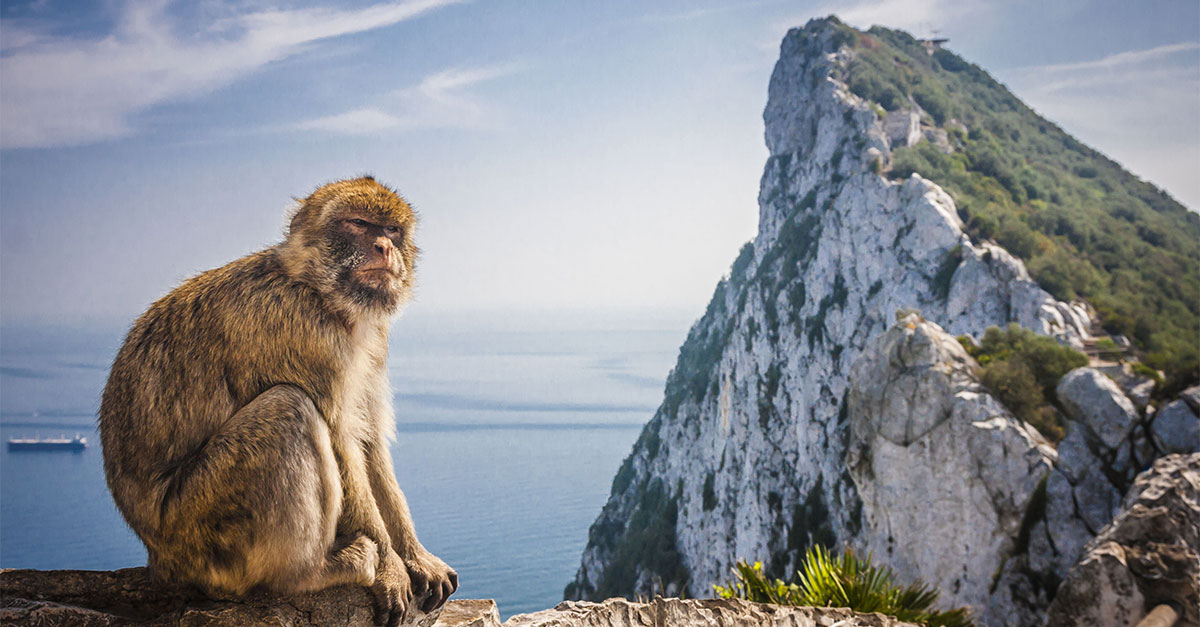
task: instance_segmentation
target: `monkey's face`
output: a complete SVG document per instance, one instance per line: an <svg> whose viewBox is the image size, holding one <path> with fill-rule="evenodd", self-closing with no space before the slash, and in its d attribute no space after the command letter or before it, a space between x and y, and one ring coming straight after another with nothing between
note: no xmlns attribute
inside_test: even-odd
<svg viewBox="0 0 1200 627"><path fill-rule="evenodd" d="M330 299L331 304L351 315L363 312L392 313L410 296L418 250L411 239L418 219L410 205L394 191L367 177L325 184L303 200L290 221L287 240L280 249L280 253L292 276L311 284Z"/></svg>
<svg viewBox="0 0 1200 627"><path fill-rule="evenodd" d="M349 297L355 304L370 308L379 307L389 310L394 309L409 292L410 261L404 251L410 248L408 226L386 216L367 213L349 213L334 218L327 233L332 261L337 273L336 284L343 295Z"/></svg>

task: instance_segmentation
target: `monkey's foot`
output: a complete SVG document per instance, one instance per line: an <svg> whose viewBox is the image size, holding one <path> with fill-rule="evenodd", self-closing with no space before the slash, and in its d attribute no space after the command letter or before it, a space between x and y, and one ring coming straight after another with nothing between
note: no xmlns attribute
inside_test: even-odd
<svg viewBox="0 0 1200 627"><path fill-rule="evenodd" d="M369 587L375 582L378 563L378 545L367 536L359 536L347 545L335 549L331 552L321 575L322 580L317 587L321 588L344 583L350 583Z"/></svg>
<svg viewBox="0 0 1200 627"><path fill-rule="evenodd" d="M375 598L376 610L376 624L397 627L408 612L413 600L413 591L409 575L405 565L392 549L388 548L377 568L376 577L369 589Z"/></svg>
<svg viewBox="0 0 1200 627"><path fill-rule="evenodd" d="M458 588L458 578L457 573L439 558L427 551L423 550L414 557L405 561L412 584L413 592L413 598L417 600L424 599L420 609L425 612L430 612L444 604L448 598Z"/></svg>

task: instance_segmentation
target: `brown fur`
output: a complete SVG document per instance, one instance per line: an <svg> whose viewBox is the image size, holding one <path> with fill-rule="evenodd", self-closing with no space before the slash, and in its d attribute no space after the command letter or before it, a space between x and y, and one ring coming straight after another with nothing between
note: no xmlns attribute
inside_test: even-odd
<svg viewBox="0 0 1200 627"><path fill-rule="evenodd" d="M155 303L135 322L115 360L101 403L99 421L107 479L119 510L146 545L152 572L165 580L197 584L215 594L240 594L258 586L289 593L351 582L373 588L383 621L397 622L413 598L426 598L425 611L441 604L457 586L457 574L419 544L403 494L396 483L386 439L395 431L385 366L390 318L410 296L417 251L411 240L417 216L399 195L368 177L327 184L299 203L284 242L190 279Z"/></svg>

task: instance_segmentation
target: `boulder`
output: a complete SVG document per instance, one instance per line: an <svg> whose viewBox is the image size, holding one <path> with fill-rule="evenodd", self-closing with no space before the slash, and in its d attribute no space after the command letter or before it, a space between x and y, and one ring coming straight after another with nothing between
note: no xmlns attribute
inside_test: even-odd
<svg viewBox="0 0 1200 627"><path fill-rule="evenodd" d="M1200 453L1170 455L1157 460L1151 468L1138 476L1123 502L1121 513L1088 544L1082 558L1071 569L1047 612L1047 626L1056 627L1060 625L1133 626L1158 605L1169 605L1180 614L1180 625L1200 625Z"/></svg>
<svg viewBox="0 0 1200 627"><path fill-rule="evenodd" d="M1187 453L1200 451L1200 417L1182 396L1181 398L1166 405L1155 414L1150 425L1150 433L1157 450L1167 453Z"/></svg>
<svg viewBox="0 0 1200 627"><path fill-rule="evenodd" d="M1071 419L1084 426L1086 436L1109 451L1114 451L1128 436L1139 416L1131 401L1125 396L1115 382L1094 368L1085 367L1072 370L1061 379L1056 390L1057 397Z"/></svg>
<svg viewBox="0 0 1200 627"><path fill-rule="evenodd" d="M862 552L885 558L900 581L922 580L940 590L943 607L966 605L985 623L1026 622L1032 614L1013 606L1012 600L1031 587L1028 581L1005 580L1000 597L993 598L998 574L1017 546L1024 517L1053 463L1054 452L1035 430L1015 417L981 387L973 374L975 363L958 342L937 325L912 314L870 343L852 367L847 405L850 428L846 466L862 500L863 539L853 546Z"/></svg>

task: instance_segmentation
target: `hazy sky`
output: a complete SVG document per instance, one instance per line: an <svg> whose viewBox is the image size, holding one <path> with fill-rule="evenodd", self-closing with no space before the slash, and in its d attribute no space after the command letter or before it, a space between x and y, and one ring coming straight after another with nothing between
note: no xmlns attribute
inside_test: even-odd
<svg viewBox="0 0 1200 627"><path fill-rule="evenodd" d="M279 1L2 1L0 17L0 315L5 322L130 317L186 277L277 241L292 197L305 195L322 182L369 172L401 191L420 210L421 279L413 312L468 308L680 309L700 314L715 284L756 227L757 190L764 159L761 115L780 40L788 28L832 12L860 28L876 23L950 38L949 48L988 70L1034 108L1196 210L1200 206L1200 6L1195 0L1129 2L944 0L821 2L580 2L509 0L310 3Z"/></svg>

